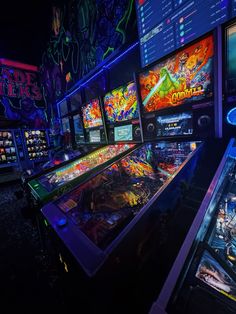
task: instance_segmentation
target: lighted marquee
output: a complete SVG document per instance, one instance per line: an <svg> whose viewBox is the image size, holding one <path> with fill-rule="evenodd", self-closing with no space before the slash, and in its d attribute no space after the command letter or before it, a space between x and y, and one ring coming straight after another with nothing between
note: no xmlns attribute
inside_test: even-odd
<svg viewBox="0 0 236 314"><path fill-rule="evenodd" d="M42 95L39 85L38 87L39 78L36 72L33 72L17 69L13 67L0 66L0 96L6 96L12 98L29 98L38 101L42 100Z"/></svg>
<svg viewBox="0 0 236 314"><path fill-rule="evenodd" d="M127 83L128 84L115 89L105 95L104 100L104 107L107 120L109 123L113 123L130 120L138 118L137 98L136 93L136 87L134 82Z"/></svg>
<svg viewBox="0 0 236 314"><path fill-rule="evenodd" d="M166 108L178 106L187 103L195 101L201 101L212 96L213 54L214 56L213 41L213 36L211 35L198 42L182 50L176 54L156 64L139 75L139 80L141 96L144 112L151 112Z"/></svg>
<svg viewBox="0 0 236 314"><path fill-rule="evenodd" d="M82 107L82 111L84 127L86 128L90 128L99 126L103 125L102 118L102 116L99 103L99 99L94 99L92 100L84 106Z"/></svg>
<svg viewBox="0 0 236 314"><path fill-rule="evenodd" d="M35 66L17 62L6 59L0 59L0 111L4 116L6 118L10 120L18 120L22 124L30 128L43 128L47 127L47 119L45 109L45 100L43 99L40 87L40 82L38 68Z"/></svg>

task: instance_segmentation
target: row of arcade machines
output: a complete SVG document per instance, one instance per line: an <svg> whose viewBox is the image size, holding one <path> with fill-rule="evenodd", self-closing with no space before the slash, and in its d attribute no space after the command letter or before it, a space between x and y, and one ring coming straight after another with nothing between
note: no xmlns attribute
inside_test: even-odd
<svg viewBox="0 0 236 314"><path fill-rule="evenodd" d="M43 205L41 212L49 228L65 283L65 292L69 298L74 294L77 301L77 284L84 285L80 289L81 302L87 298L96 300L96 304L100 304L104 313L114 304L119 308L132 293L126 290L131 287L126 278L137 274L153 253L158 254L156 242L162 242L164 238L168 238L168 223L176 216L175 209L184 218L184 214L178 204L197 172L201 155L205 148L207 140L214 137L218 122L217 115L218 109L216 69L213 74L213 68L217 69L215 54L217 44L214 40L214 35L210 34L150 66L135 76L135 81L113 90L105 95L102 104L94 100L80 108L85 131L94 143L102 139L101 132L105 132L109 142L118 144L103 147L101 156L95 151L93 160L87 155L46 173L29 182L30 193ZM93 278L96 292L91 287L91 281L87 278ZM218 150L219 157L224 150L224 144ZM166 245L176 245L167 241ZM176 230L176 239L180 236ZM109 283L113 282L113 289Z"/></svg>
<svg viewBox="0 0 236 314"><path fill-rule="evenodd" d="M48 169L38 174L29 177L27 181L28 194L32 196L35 203L38 207L59 196L70 190L77 185L82 183L89 178L132 150L137 147L142 140L138 115L136 91L134 82L131 82L107 94L107 100L104 101L108 113L106 123L101 98L93 99L82 106L80 101L68 104L65 100L59 104L58 108L61 119L61 127L63 134L72 137L77 146L82 147L84 151L81 155L74 158L68 158L67 161L53 167L48 167ZM119 106L119 111L108 104L109 100ZM72 110L74 112L73 116L68 116ZM87 154L85 151L87 147Z"/></svg>
<svg viewBox="0 0 236 314"><path fill-rule="evenodd" d="M136 75L135 82L130 82L107 93L103 98L99 97L88 102L83 105L79 104L72 121L70 121L68 104L64 101L59 104L62 127L64 131L69 130L74 123L75 138L80 133L81 144L108 145L119 144L118 150L126 151L127 143L138 146L141 142L159 139L174 139L178 138L199 139L213 137L215 130L215 118L213 78L214 49L213 36L211 35L171 57L167 58L148 69ZM73 161L62 168L59 167L29 183L29 187L33 196L44 203L44 195L48 201L56 194L51 192L55 189L59 191L58 195L76 185L81 175L85 178L84 172L89 173L92 168L96 168L97 164L91 154ZM184 56L193 56L199 45L207 52L192 74L184 72L184 64L178 61ZM107 165L114 160L109 157L112 145L99 151L99 164ZM186 86L192 86L187 91ZM178 91L173 93L174 88ZM52 197L47 198L49 193ZM64 189L67 185L68 189Z"/></svg>

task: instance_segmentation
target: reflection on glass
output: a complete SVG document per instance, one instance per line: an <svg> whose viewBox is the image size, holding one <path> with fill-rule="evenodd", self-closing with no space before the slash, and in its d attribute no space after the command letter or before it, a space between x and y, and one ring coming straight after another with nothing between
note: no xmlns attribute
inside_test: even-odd
<svg viewBox="0 0 236 314"><path fill-rule="evenodd" d="M110 145L99 149L73 162L72 162L65 166L50 172L40 177L39 181L45 189L50 192L56 189L66 183L71 181L80 176L91 170L97 166L102 164L134 146L133 144L125 144L123 145Z"/></svg>
<svg viewBox="0 0 236 314"><path fill-rule="evenodd" d="M59 199L56 204L96 245L103 248L107 246L116 236L132 219L150 199L163 185L168 179L175 175L180 166L197 147L197 143L193 142L177 143L172 143L161 142L157 143L148 143L144 145L120 160L86 183Z"/></svg>

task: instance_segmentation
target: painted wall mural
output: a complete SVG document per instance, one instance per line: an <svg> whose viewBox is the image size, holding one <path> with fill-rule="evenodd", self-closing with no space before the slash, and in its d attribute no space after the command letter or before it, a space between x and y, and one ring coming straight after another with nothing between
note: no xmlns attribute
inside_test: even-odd
<svg viewBox="0 0 236 314"><path fill-rule="evenodd" d="M10 120L15 120L20 121L21 124L29 128L43 128L47 126L46 106L41 89L39 77L39 73L35 70L30 68L38 68L33 66L21 64L7 59L0 59L0 115Z"/></svg>
<svg viewBox="0 0 236 314"><path fill-rule="evenodd" d="M63 6L53 7L52 14L51 37L50 41L42 59L41 71L44 88L44 95L49 103L53 103L57 100L81 78L92 70L122 45L133 42L137 38L136 23L134 0L71 0Z"/></svg>

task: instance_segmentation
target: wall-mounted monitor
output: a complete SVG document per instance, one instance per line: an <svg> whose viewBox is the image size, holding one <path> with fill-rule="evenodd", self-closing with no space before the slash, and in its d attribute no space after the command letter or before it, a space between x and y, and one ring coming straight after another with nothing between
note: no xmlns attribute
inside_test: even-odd
<svg viewBox="0 0 236 314"><path fill-rule="evenodd" d="M143 113L153 112L169 108L173 108L178 106L195 102L202 102L213 98L213 58L214 54L213 39L213 35L210 35L197 42L158 62L141 72L138 76Z"/></svg>
<svg viewBox="0 0 236 314"><path fill-rule="evenodd" d="M149 65L166 55L178 49L214 29L218 26L236 16L236 0L223 0L219 1L213 0L206 0L190 1L186 0L170 1L142 0L136 0L137 22L140 44L140 54L142 67Z"/></svg>
<svg viewBox="0 0 236 314"><path fill-rule="evenodd" d="M133 128L132 124L128 124L128 125L119 126L114 128L114 138L116 142L123 141L132 141L133 139Z"/></svg>
<svg viewBox="0 0 236 314"><path fill-rule="evenodd" d="M90 130L89 133L89 142L92 143L100 143L101 141L101 135L100 130Z"/></svg>
<svg viewBox="0 0 236 314"><path fill-rule="evenodd" d="M103 125L101 109L100 108L99 99L93 99L82 107L82 112L84 128L86 129L101 126Z"/></svg>
<svg viewBox="0 0 236 314"><path fill-rule="evenodd" d="M182 112L182 113L167 115L161 116L157 116L157 137L172 136L184 136L191 135L193 132L193 116L192 112Z"/></svg>
<svg viewBox="0 0 236 314"><path fill-rule="evenodd" d="M106 119L109 124L113 124L125 121L136 119L138 118L138 111L137 102L136 87L134 82L126 84L115 89L105 95L104 100L104 107Z"/></svg>
<svg viewBox="0 0 236 314"><path fill-rule="evenodd" d="M227 56L227 94L230 95L236 95L236 23L226 29L227 50L226 54Z"/></svg>

